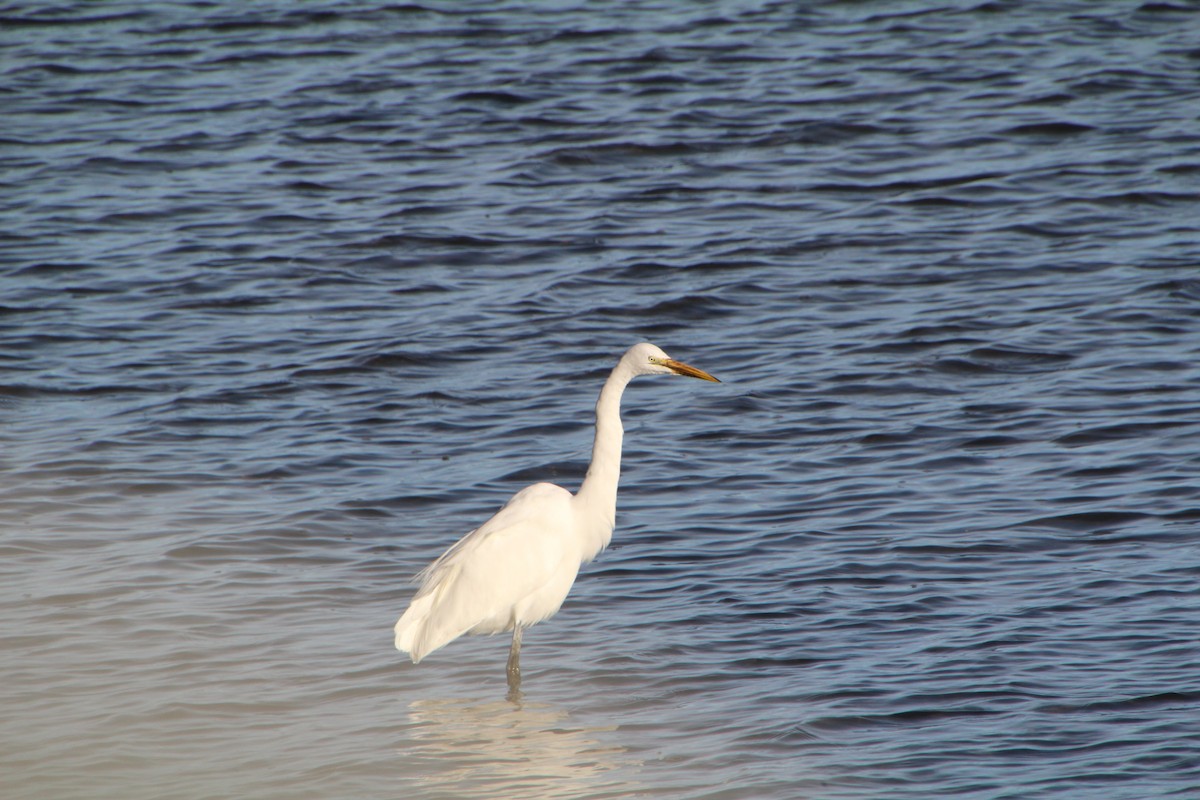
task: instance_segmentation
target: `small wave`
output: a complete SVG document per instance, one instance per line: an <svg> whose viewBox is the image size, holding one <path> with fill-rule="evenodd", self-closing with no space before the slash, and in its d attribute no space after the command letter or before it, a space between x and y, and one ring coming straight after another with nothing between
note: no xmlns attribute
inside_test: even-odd
<svg viewBox="0 0 1200 800"><path fill-rule="evenodd" d="M1070 447L1086 446L1127 439L1138 438L1194 423L1187 420L1176 421L1127 423L1098 425L1058 437L1054 441L1058 444Z"/></svg>
<svg viewBox="0 0 1200 800"><path fill-rule="evenodd" d="M1058 139L1071 137L1094 131L1095 127L1085 124L1066 121L1049 121L1023 124L1004 129L1002 133L1012 136L1022 136Z"/></svg>
<svg viewBox="0 0 1200 800"><path fill-rule="evenodd" d="M1076 358L1072 354L1053 351L1036 350L994 346L974 348L964 356L943 358L933 362L936 370L953 374L1025 374L1056 371L1062 369Z"/></svg>
<svg viewBox="0 0 1200 800"><path fill-rule="evenodd" d="M1041 517L1023 522L1022 527L1041 527L1086 532L1101 532L1114 530L1148 518L1148 514L1138 512L1120 511L1085 511L1073 513Z"/></svg>

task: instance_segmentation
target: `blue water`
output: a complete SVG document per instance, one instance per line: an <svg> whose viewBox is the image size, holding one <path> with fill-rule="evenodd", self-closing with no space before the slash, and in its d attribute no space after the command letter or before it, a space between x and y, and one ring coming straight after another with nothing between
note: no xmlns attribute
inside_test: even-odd
<svg viewBox="0 0 1200 800"><path fill-rule="evenodd" d="M0 8L0 765L5 798L1053 798L1200 797L1200 81L1200 12L1172 2L828 2L379 4L323 0L309 3L64 3ZM415 667L391 647L391 627L410 599L414 573L528 482L551 480L575 489L588 465L594 397L618 355L647 339L725 383L641 378L625 394L626 455L614 545L584 571L559 615L525 634L523 697L505 698L506 637L459 640Z"/></svg>

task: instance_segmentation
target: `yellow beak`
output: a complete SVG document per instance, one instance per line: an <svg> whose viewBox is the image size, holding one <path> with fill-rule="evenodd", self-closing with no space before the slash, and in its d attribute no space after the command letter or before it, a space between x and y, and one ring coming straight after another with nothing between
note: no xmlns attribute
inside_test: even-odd
<svg viewBox="0 0 1200 800"><path fill-rule="evenodd" d="M660 363L680 375L697 378L713 382L720 382L718 379L706 372L682 362L671 359L664 359Z"/></svg>

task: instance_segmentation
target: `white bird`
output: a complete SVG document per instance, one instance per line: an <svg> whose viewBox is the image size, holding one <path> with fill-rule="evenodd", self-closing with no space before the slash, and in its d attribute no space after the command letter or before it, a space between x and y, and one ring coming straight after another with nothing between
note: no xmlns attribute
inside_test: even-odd
<svg viewBox="0 0 1200 800"><path fill-rule="evenodd" d="M421 586L395 626L395 648L410 655L414 663L464 634L491 634L512 630L513 636L507 669L509 687L514 690L520 685L519 654L523 629L553 616L564 602L582 564L591 560L609 544L614 529L623 431L619 413L621 397L626 385L637 375L676 374L719 382L708 373L673 359L654 344L640 343L628 349L606 380L596 405L596 430L590 466L576 495L551 483L537 483L518 492L494 516L456 542L418 576Z"/></svg>

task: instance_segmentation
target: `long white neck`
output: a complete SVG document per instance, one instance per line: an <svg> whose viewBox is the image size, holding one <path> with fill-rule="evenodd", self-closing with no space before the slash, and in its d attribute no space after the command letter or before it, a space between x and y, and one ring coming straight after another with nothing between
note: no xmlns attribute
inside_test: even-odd
<svg viewBox="0 0 1200 800"><path fill-rule="evenodd" d="M623 391L633 376L632 370L622 360L613 370L603 387L596 405L596 428L591 462L585 478L574 499L577 511L576 520L583 546L583 561L591 560L609 544L615 523L616 501L619 478L623 431L620 416L620 404Z"/></svg>

